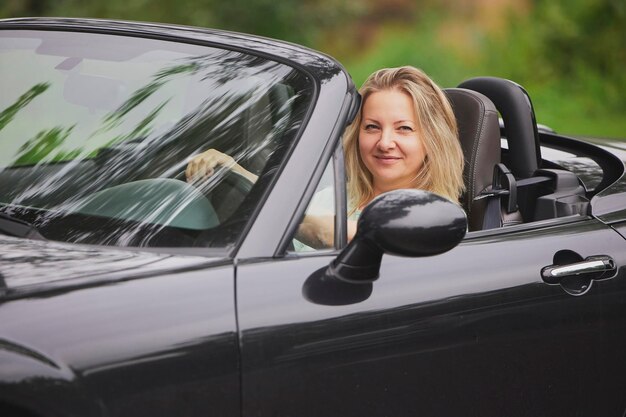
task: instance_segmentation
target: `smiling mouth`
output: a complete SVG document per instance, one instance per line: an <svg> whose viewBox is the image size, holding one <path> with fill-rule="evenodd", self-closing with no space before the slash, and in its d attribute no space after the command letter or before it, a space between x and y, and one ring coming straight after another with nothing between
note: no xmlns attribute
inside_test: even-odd
<svg viewBox="0 0 626 417"><path fill-rule="evenodd" d="M402 159L400 157L383 155L374 155L374 157L379 165L382 166L393 166Z"/></svg>

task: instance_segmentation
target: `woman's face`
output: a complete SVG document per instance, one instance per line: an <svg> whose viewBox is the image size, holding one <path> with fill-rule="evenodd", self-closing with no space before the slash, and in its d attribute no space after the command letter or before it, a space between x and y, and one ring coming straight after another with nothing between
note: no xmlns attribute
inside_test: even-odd
<svg viewBox="0 0 626 417"><path fill-rule="evenodd" d="M413 102L409 94L393 89L376 92L369 95L362 105L362 121L359 130L359 149L360 155L365 165L372 175L374 190L377 194L383 192L401 188L410 188L415 178L423 165L426 153L417 122Z"/></svg>

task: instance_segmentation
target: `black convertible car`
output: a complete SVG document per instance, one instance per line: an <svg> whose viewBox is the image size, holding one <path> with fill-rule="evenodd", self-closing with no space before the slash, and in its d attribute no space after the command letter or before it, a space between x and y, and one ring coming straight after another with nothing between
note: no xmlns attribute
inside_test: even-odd
<svg viewBox="0 0 626 417"><path fill-rule="evenodd" d="M385 194L368 206L360 218L357 236L347 245L345 180L341 136L359 109L360 98L347 72L331 58L299 46L242 34L185 27L97 20L19 19L0 21L0 416L359 416L624 416L626 409L626 144L620 142L568 138L536 124L529 94L512 81L488 77L470 79L446 91L457 117L466 161L463 208L429 192L402 190ZM228 154L260 179L254 183L223 167L209 178L187 183L183 172L189 159L210 147ZM334 247L309 249L293 238L304 214L325 211L335 217ZM321 192L332 197L331 208L316 204Z"/></svg>

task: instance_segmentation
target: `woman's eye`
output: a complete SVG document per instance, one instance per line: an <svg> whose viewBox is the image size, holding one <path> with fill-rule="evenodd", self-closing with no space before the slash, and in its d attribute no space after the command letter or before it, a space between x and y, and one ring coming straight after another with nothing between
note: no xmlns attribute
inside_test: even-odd
<svg viewBox="0 0 626 417"><path fill-rule="evenodd" d="M412 132L414 131L412 127L408 126L400 126L399 129L400 130L404 132Z"/></svg>
<svg viewBox="0 0 626 417"><path fill-rule="evenodd" d="M373 131L378 129L378 126L373 124L366 124L364 128L365 131Z"/></svg>

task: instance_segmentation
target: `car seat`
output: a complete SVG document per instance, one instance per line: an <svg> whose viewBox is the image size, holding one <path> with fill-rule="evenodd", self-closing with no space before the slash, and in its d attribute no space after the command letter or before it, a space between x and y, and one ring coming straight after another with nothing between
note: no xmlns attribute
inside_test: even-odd
<svg viewBox="0 0 626 417"><path fill-rule="evenodd" d="M498 175L494 175L494 169L499 174L505 174L509 171L501 163L501 141L498 112L492 101L483 94L463 88L450 88L444 90L452 106L456 118L459 131L459 139L465 157L464 178L466 189L461 201L468 216L468 226L470 231L521 223L522 219L514 204L506 204L501 208L499 204L499 194L494 192L494 176L497 182ZM495 213L492 206L487 216L489 202L495 200ZM508 196L507 203L515 203Z"/></svg>
<svg viewBox="0 0 626 417"><path fill-rule="evenodd" d="M587 215L590 207L584 186L574 173L559 167L543 166L538 130L533 106L529 95L523 87L512 81L495 77L477 77L465 81L458 86L463 89L468 89L482 94L492 101L504 121L504 129L499 133L507 142L508 148L501 155L510 170L506 169L506 174L513 186L509 187L511 195L515 194L515 203L525 221L536 221L571 215ZM509 213L514 208L510 197L506 209Z"/></svg>

